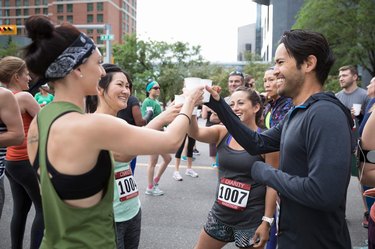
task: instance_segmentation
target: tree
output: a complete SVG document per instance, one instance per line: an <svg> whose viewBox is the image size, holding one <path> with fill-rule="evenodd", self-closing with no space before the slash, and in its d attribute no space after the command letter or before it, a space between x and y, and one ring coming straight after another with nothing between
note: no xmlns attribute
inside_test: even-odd
<svg viewBox="0 0 375 249"><path fill-rule="evenodd" d="M359 64L368 71L373 76L375 76L375 10L375 0L305 0L304 4L297 16L296 23L293 28L297 28L313 30L321 33L326 37L333 49L337 62L332 69L337 75L337 70L340 66L348 64Z"/></svg>
<svg viewBox="0 0 375 249"><path fill-rule="evenodd" d="M15 42L13 42L12 38L10 35L7 41L7 42L0 47L0 58L7 56L19 56L20 54L20 49Z"/></svg>
<svg viewBox="0 0 375 249"><path fill-rule="evenodd" d="M180 42L170 43L158 41L146 41L139 40L133 35L126 35L124 38L124 44L120 44L114 45L113 51L115 63L127 71L131 74L134 84L135 89L140 92L145 92L145 86L149 80L155 80L159 82L161 87L161 95L159 99L164 105L170 100L174 98L174 95L180 92L182 88L184 78L192 75L189 69L198 66L204 66L209 64L203 60L200 54L200 46L191 46L187 43Z"/></svg>

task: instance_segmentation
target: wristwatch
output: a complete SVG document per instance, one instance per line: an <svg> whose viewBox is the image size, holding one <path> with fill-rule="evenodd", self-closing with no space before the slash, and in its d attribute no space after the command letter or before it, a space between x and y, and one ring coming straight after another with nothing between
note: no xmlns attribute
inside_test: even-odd
<svg viewBox="0 0 375 249"><path fill-rule="evenodd" d="M270 218L270 217L263 216L262 219L262 221L267 221L265 222L269 223L270 227L271 227L274 221L274 218Z"/></svg>

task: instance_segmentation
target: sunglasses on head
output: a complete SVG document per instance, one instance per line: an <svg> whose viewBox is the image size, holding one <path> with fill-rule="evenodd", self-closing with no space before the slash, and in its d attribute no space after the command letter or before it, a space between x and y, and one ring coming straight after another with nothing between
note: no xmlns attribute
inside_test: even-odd
<svg viewBox="0 0 375 249"><path fill-rule="evenodd" d="M161 87L152 87L152 89L157 90L161 89L159 88Z"/></svg>
<svg viewBox="0 0 375 249"><path fill-rule="evenodd" d="M235 70L237 71L233 71L228 75L231 76L235 76L233 75L242 76L240 77L244 78L244 76L242 72Z"/></svg>

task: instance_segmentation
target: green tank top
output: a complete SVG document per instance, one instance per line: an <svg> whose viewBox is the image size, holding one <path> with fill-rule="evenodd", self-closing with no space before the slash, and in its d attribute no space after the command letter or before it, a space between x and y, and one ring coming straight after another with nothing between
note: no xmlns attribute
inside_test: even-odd
<svg viewBox="0 0 375 249"><path fill-rule="evenodd" d="M46 165L46 146L50 127L57 118L69 112L76 112L83 113L80 108L71 103L65 102L52 102L41 110L38 115L39 143L39 148L40 178L42 199L45 228L43 240L40 248L83 248L87 249L92 248L108 248L113 249L116 247L115 240L114 215L112 205L114 188L114 182L113 169L104 193L101 201L92 207L86 208L82 208L72 207L59 198L49 178ZM110 166L113 168L113 160L102 166Z"/></svg>

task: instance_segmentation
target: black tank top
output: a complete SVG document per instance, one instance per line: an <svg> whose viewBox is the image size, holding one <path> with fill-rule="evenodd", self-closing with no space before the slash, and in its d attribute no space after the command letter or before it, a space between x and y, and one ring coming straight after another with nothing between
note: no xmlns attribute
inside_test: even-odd
<svg viewBox="0 0 375 249"><path fill-rule="evenodd" d="M48 172L52 175L51 181L56 191L60 198L64 200L68 200L81 199L89 197L97 193L104 188L104 192L105 191L112 168L106 166L106 163L111 160L110 155L108 151L103 150L99 153L97 162L95 166L89 171L83 174L79 175L68 175L59 173L52 165L49 160L47 155L46 162L47 160L47 168ZM37 171L39 167L39 153L37 153L36 158L33 165L34 169Z"/></svg>
<svg viewBox="0 0 375 249"><path fill-rule="evenodd" d="M263 216L265 207L265 200L266 186L265 186L254 181L251 175L251 168L253 164L258 161L264 161L260 155L252 156L244 150L234 150L227 145L227 141L230 136L229 132L218 145L217 150L219 163L218 172L219 181L217 187L215 203L212 208L212 213L216 219L220 220L222 223L239 228L254 228L260 225L262 216ZM235 197L232 190L232 196L228 194L230 191L226 193L221 193L223 185L220 184L223 178L244 184L251 185L251 187L246 206L244 210L235 210L221 204L218 198L221 194L225 195L227 193L229 199ZM237 197L241 198L241 194Z"/></svg>

